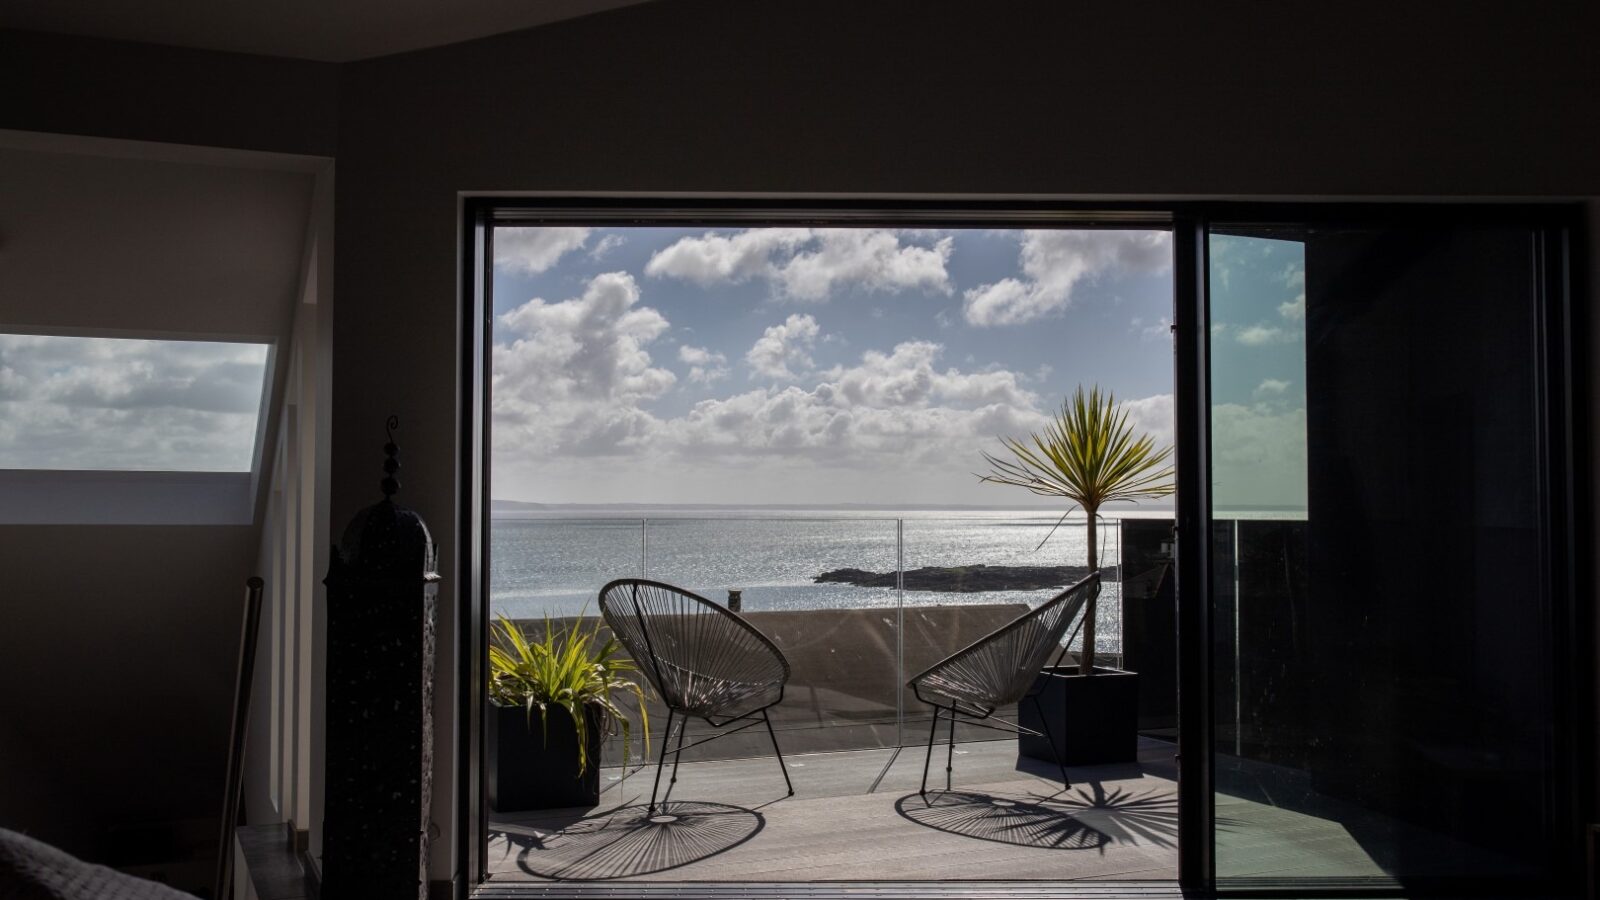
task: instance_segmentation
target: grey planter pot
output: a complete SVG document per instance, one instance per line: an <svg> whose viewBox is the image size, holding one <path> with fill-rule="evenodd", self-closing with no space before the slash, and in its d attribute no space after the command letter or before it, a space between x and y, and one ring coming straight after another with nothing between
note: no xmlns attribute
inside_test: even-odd
<svg viewBox="0 0 1600 900"><path fill-rule="evenodd" d="M1035 684L1040 707L1025 699L1018 706L1019 722L1023 727L1051 734L1062 751L1062 762L1070 767L1133 762L1137 759L1139 705L1139 675L1133 672L1097 667L1093 676L1079 675L1077 665L1050 667L1041 672ZM1054 761L1046 738L1023 735L1019 737L1019 756Z"/></svg>
<svg viewBox="0 0 1600 900"><path fill-rule="evenodd" d="M601 719L598 706L585 706L588 727L586 752L589 765L579 776L578 740L572 717L563 709L554 706L547 711L546 731L542 731L537 711L530 722L526 709L491 705L486 707L488 723L486 778L490 807L499 812L554 808L593 807L598 805L601 744Z"/></svg>

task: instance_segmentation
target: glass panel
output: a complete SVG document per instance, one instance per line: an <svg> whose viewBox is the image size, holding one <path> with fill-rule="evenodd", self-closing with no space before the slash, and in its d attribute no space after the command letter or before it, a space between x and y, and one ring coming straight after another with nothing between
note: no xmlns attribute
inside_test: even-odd
<svg viewBox="0 0 1600 900"><path fill-rule="evenodd" d="M1229 228L1210 235L1214 672L1217 876L1223 886L1282 880L1416 884L1430 878L1531 877L1547 870L1551 686L1540 661L1548 656L1539 520L1535 264L1530 233L1516 228Z"/></svg>
<svg viewBox="0 0 1600 900"><path fill-rule="evenodd" d="M12 334L0 334L0 469L247 472L252 468L269 352L267 344Z"/></svg>

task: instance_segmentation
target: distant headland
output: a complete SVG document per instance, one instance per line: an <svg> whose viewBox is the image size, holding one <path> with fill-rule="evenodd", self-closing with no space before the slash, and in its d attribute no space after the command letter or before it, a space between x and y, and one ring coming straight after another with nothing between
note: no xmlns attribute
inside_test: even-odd
<svg viewBox="0 0 1600 900"><path fill-rule="evenodd" d="M971 593L994 591L1027 591L1066 587L1085 577L1091 570L1085 566L980 566L924 567L904 571L904 590ZM845 568L822 573L812 579L814 583L841 583L864 587L896 587L896 572L877 573L853 568ZM1103 581L1114 582L1120 578L1119 566L1101 568Z"/></svg>

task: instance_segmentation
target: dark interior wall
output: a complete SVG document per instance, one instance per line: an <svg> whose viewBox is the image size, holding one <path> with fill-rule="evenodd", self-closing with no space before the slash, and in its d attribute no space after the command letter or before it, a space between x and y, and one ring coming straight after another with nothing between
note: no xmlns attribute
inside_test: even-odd
<svg viewBox="0 0 1600 900"><path fill-rule="evenodd" d="M319 154L339 155L333 528L375 497L384 413L400 413L407 478L401 499L423 512L442 546L442 611L454 603L458 192L462 191L665 191L1192 196L1599 196L1600 70L1592 61L1597 6L1529 8L1512 2L1394 4L1369 0L1342 3L1062 4L1039 0L1003 5L905 0L756 5L724 0L664 1L465 45L339 67L0 32L0 127ZM433 878L451 873L452 817L441 809ZM454 766L449 735L441 733L435 797L448 797ZM441 672L452 672L453 620L441 620ZM439 722L451 721L453 687L440 684Z"/></svg>
<svg viewBox="0 0 1600 900"><path fill-rule="evenodd" d="M250 526L34 526L0 526L0 571L7 572L4 623L0 633L0 769L5 775L0 797L0 826L22 830L91 858L125 866L209 854L221 797L244 574L254 562L255 532Z"/></svg>
<svg viewBox="0 0 1600 900"><path fill-rule="evenodd" d="M0 29L0 83L7 86L0 112L0 128L327 156L333 156L337 113L337 67L329 64Z"/></svg>
<svg viewBox="0 0 1600 900"><path fill-rule="evenodd" d="M256 566L258 527L73 524L0 526L0 569L7 573L0 647L0 826L26 831L98 862L133 868L189 889L208 883L222 790L244 580ZM10 134L0 144L0 329L206 337L232 335L284 342L298 292L316 159ZM266 102L273 62L178 52L163 63L160 49L11 35L0 35L0 71L31 57L37 64L26 78L8 75L0 129L55 128L66 134L222 143L271 152L333 144L331 116L320 137L283 110L333 96L336 83L325 77L322 93L302 92L291 72L275 102ZM125 521L184 521L183 498L149 492L146 510L124 502ZM98 521L66 497L59 522ZM288 122L277 133L250 120L264 116ZM231 521L249 522L248 504Z"/></svg>
<svg viewBox="0 0 1600 900"><path fill-rule="evenodd" d="M454 535L455 505L459 192L804 192L1130 196L1543 196L1600 194L1600 167L1590 149L1600 135L1600 68L1592 64L1593 5L1535 17L1512 3L1394 5L1370 0L1339 4L1067 4L1036 2L984 6L929 2L747 4L724 0L667 0L508 36L346 66L341 85L333 484L335 524L374 499L381 417L392 410L408 424L402 440L409 478L401 499L423 512L441 543L441 610L452 608L458 559ZM440 809L433 878L450 872L452 822ZM435 783L442 798L453 781L452 743L441 733ZM453 672L454 622L442 620L440 672ZM451 722L454 690L441 683L438 722Z"/></svg>

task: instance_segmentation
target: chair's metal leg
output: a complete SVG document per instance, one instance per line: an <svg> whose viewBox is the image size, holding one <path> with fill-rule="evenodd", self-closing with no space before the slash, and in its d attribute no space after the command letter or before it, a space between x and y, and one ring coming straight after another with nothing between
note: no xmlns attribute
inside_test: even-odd
<svg viewBox="0 0 1600 900"><path fill-rule="evenodd" d="M649 808L649 815L653 816L656 808L656 799L659 788L660 779L668 746L670 742L674 711L669 707L667 724L661 738L661 750L658 762L658 768L655 776Z"/></svg>
<svg viewBox="0 0 1600 900"><path fill-rule="evenodd" d="M1044 729L1045 736L1052 750L1053 757L1057 763L1063 782L1063 789L1071 787L1065 769L1062 756L1057 746L1041 705L1036 694L1031 698L1039 715L1039 719Z"/></svg>
<svg viewBox="0 0 1600 900"><path fill-rule="evenodd" d="M950 717L948 736L947 765L946 769L947 779L947 791L952 790L953 756L954 730L956 715L955 705L952 705Z"/></svg>
<svg viewBox="0 0 1600 900"><path fill-rule="evenodd" d="M686 714L680 717L680 727L677 747L674 751L674 766L666 794L661 801L663 808L670 798L671 792L677 780L678 767L681 762L681 755L687 730L688 716Z"/></svg>
<svg viewBox="0 0 1600 900"><path fill-rule="evenodd" d="M780 768L784 776L788 791L788 796L794 796L795 792L775 736L767 710L763 709L762 715L769 733Z"/></svg>
<svg viewBox="0 0 1600 900"><path fill-rule="evenodd" d="M919 793L925 800L926 792L926 783L931 761L931 755L936 735L939 718L940 707L933 706L934 712L923 773L921 786Z"/></svg>

